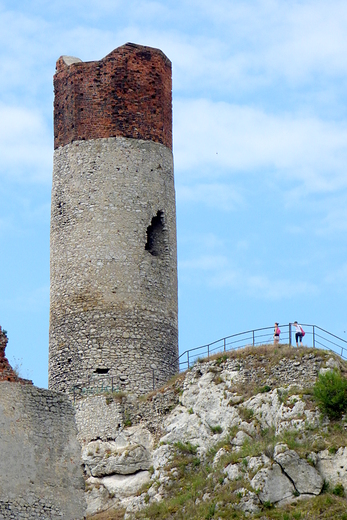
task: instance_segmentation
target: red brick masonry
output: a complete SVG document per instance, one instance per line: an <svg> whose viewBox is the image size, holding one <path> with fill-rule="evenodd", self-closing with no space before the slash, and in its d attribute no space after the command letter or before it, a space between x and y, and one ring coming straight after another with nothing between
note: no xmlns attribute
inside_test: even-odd
<svg viewBox="0 0 347 520"><path fill-rule="evenodd" d="M20 382L22 384L32 384L32 381L20 378L14 371L10 365L5 355L5 351L7 344L8 340L7 336L1 328L0 325L0 381Z"/></svg>
<svg viewBox="0 0 347 520"><path fill-rule="evenodd" d="M74 63L67 65L61 56L57 62L54 80L54 147L57 148L77 140L86 140L119 136L148 140L161 143L172 149L172 83L171 62L159 49L127 43L113 51L100 61Z"/></svg>

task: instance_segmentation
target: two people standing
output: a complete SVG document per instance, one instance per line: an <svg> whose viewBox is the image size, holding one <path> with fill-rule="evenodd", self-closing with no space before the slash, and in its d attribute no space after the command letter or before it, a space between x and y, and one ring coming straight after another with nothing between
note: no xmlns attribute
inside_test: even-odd
<svg viewBox="0 0 347 520"><path fill-rule="evenodd" d="M304 329L300 326L296 320L293 324L295 328L295 338L297 347L302 346L302 339L305 335ZM273 339L274 337L274 345L278 344L279 343L280 335L281 332L279 328L279 324L277 322L275 323Z"/></svg>

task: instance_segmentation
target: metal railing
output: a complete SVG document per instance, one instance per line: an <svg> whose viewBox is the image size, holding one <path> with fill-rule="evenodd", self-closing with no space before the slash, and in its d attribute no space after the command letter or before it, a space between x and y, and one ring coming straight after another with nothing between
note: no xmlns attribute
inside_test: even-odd
<svg viewBox="0 0 347 520"><path fill-rule="evenodd" d="M181 371L188 369L201 358L209 358L216 354L251 346L255 347L273 342L273 336L274 326L249 330L228 336L207 344L187 350L178 357L179 369ZM303 345L326 349L334 352L344 359L347 359L347 341L335 335L316 325L302 324L305 334L303 341ZM284 344L295 345L295 330L292 323L279 325L281 331L279 344Z"/></svg>
<svg viewBox="0 0 347 520"><path fill-rule="evenodd" d="M220 354L246 347L255 347L273 342L273 337L274 327L270 326L246 331L234 334L204 345L184 351L176 360L174 366L178 363L180 372L187 370L191 367L200 359L206 358L208 359L216 354ZM122 376L106 374L101 375L93 374L86 381L72 387L71 390L74 402L78 398L93 395L107 394L122 391L124 387L122 380ZM303 341L303 346L310 346L329 350L337 354L343 359L347 359L347 341L335 335L316 325L302 324L305 334ZM292 323L279 325L281 331L279 344L295 345L295 330ZM148 369L148 378L153 391L160 383L155 365L151 365Z"/></svg>

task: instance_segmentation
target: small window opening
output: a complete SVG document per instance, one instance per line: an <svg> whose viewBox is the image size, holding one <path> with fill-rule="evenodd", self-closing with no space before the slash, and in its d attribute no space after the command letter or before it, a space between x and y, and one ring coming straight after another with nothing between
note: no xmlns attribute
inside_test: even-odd
<svg viewBox="0 0 347 520"><path fill-rule="evenodd" d="M95 373L100 374L106 374L108 373L110 369L108 368L96 368Z"/></svg>
<svg viewBox="0 0 347 520"><path fill-rule="evenodd" d="M147 242L145 246L145 250L149 251L150 255L157 256L163 253L165 248L164 231L164 224L163 211L158 210L157 215L152 218L151 225L147 229Z"/></svg>

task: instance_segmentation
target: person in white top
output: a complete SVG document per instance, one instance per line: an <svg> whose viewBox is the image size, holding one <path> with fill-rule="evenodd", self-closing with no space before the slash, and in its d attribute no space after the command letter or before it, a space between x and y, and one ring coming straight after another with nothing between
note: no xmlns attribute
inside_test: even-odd
<svg viewBox="0 0 347 520"><path fill-rule="evenodd" d="M303 329L298 323L297 321L294 321L294 325L296 333L295 334L295 338L297 347L299 346L299 342L302 347L302 339L305 334L304 330Z"/></svg>

